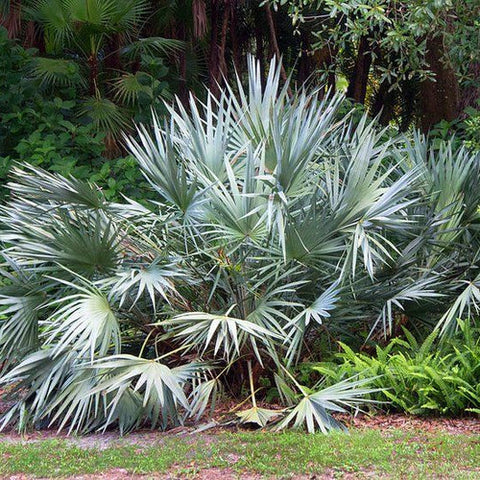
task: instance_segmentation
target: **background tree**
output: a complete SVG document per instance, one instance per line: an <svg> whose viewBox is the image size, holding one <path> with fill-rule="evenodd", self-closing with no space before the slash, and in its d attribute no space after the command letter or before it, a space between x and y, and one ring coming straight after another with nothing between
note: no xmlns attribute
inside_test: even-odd
<svg viewBox="0 0 480 480"><path fill-rule="evenodd" d="M476 65L475 54L480 48L480 42L477 34L480 6L477 1L433 0L411 1L406 2L387 0L344 1L330 0L279 0L272 2L275 6L286 7L300 33L306 30L316 38L311 50L335 53L327 56L328 62L324 64L325 72L333 71L346 77L348 82L347 95L356 102L369 105L375 115L383 111L382 116L384 123L396 118L403 127L415 120L425 131L442 120L451 121L458 117L464 108L475 103L478 97L476 87L472 88Z"/></svg>

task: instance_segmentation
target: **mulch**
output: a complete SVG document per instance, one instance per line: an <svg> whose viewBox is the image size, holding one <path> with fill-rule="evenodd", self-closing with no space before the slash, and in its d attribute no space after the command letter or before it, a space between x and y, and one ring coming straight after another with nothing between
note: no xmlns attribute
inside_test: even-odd
<svg viewBox="0 0 480 480"><path fill-rule="evenodd" d="M377 412L373 415L361 413L354 415L334 415L339 420L350 429L373 429L385 431L396 430L430 432L442 432L452 434L480 434L480 415L472 415L456 418L432 416L416 416L397 413L382 414ZM234 402L227 401L217 406L214 416L215 420L220 420L235 406ZM39 439L63 436L65 434L58 434L57 430L52 428L33 432L29 436ZM190 433L196 428L187 426L174 429L159 435L174 435L178 433ZM224 431L243 431L238 427L225 428L220 426L208 430L204 433L215 434ZM11 407L13 403L3 401L0 392L0 414L4 413ZM153 432L149 430L142 430L132 435L147 436L153 435L158 438L158 432ZM109 431L103 435L107 441L119 436L117 432ZM0 436L0 441L11 436L15 438L16 434L12 431L4 431ZM275 408L275 405L261 405L270 408ZM95 438L102 437L101 435L95 434Z"/></svg>
<svg viewBox="0 0 480 480"><path fill-rule="evenodd" d="M442 432L452 434L480 434L480 416L476 415L467 416L460 418L438 417L422 417L395 413L391 414L380 414L370 415L360 414L356 416L347 416L335 417L341 420L348 428L371 429L386 431L396 429L400 429L405 431Z"/></svg>

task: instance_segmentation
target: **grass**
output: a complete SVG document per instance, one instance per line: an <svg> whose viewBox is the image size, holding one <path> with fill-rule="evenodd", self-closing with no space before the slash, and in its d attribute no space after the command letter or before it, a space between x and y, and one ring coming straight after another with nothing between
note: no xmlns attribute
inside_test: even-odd
<svg viewBox="0 0 480 480"><path fill-rule="evenodd" d="M383 433L377 430L353 430L351 434L335 433L327 436L288 432L279 434L267 433L224 433L216 435L178 436L163 436L157 443L149 444L131 443L132 439L121 439L104 448L87 448L77 445L75 440L53 439L13 443L4 441L0 443L0 476L19 474L54 478L106 472L121 468L132 474L170 473L174 471L176 475L192 477L200 470L210 468L228 469L231 474L253 473L276 478L290 478L297 474L327 474L340 478L350 472L357 478L368 475L376 478L453 478L466 479L480 478L480 439L473 435L391 430Z"/></svg>

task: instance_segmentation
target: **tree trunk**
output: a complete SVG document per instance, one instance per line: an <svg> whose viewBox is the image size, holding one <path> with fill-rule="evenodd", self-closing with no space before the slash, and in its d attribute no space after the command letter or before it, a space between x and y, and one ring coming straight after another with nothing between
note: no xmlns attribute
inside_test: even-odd
<svg viewBox="0 0 480 480"><path fill-rule="evenodd" d="M231 11L230 6L228 1L222 2L219 0L214 0L212 3L211 31L210 44L209 69L209 84L210 90L215 96L219 95L221 86L223 79L227 72L226 61L226 48L228 28ZM223 2L223 8L220 6Z"/></svg>
<svg viewBox="0 0 480 480"><path fill-rule="evenodd" d="M117 32L107 39L105 46L105 50L104 63L105 69L112 71L118 71L122 70L122 65L120 56L121 40L120 36ZM140 64L137 60L133 66L132 73L136 73L140 68Z"/></svg>
<svg viewBox="0 0 480 480"><path fill-rule="evenodd" d="M178 53L179 71L179 85L178 96L183 105L188 109L189 94L187 86L187 60L186 53L183 49ZM186 33L185 26L184 22L180 22L177 26L177 35L179 40L186 41Z"/></svg>
<svg viewBox="0 0 480 480"><path fill-rule="evenodd" d="M313 57L314 62L313 63L315 69L319 69L322 71L328 71L326 88L332 93L335 93L336 87L336 79L335 74L331 67L334 61L334 57L335 53L329 46L326 46L321 49L315 51Z"/></svg>
<svg viewBox="0 0 480 480"><path fill-rule="evenodd" d="M275 23L273 17L270 7L267 3L265 7L266 14L268 26L269 28L271 49L273 53L277 58L277 62L281 62L281 55L277 39ZM287 75L283 63L280 66L280 73L283 81L287 82ZM289 95L291 95L291 92L289 88Z"/></svg>
<svg viewBox="0 0 480 480"><path fill-rule="evenodd" d="M241 72L243 68L243 64L242 53L238 31L238 23L239 19L237 18L238 14L238 9L233 7L231 14L231 19L230 23L231 25L230 29L231 33L231 43L233 62L234 67L237 73Z"/></svg>
<svg viewBox="0 0 480 480"><path fill-rule="evenodd" d="M220 39L220 44L218 52L219 71L218 72L217 84L221 85L228 72L227 71L226 50L228 29L229 25L229 21L231 14L231 5L226 1L223 14L222 29Z"/></svg>
<svg viewBox="0 0 480 480"><path fill-rule="evenodd" d="M97 88L98 68L98 58L95 53L92 53L88 59L89 73L89 94L93 96L96 92Z"/></svg>
<svg viewBox="0 0 480 480"><path fill-rule="evenodd" d="M372 62L372 55L371 55L369 42L367 36L362 36L358 46L358 50L353 72L349 82L349 85L347 91L347 97L351 98L357 103L365 104L365 102L369 73Z"/></svg>
<svg viewBox="0 0 480 480"><path fill-rule="evenodd" d="M335 53L329 45L326 45L321 48L315 48L311 45L315 44L315 40L309 31L301 30L301 38L302 42L301 49L301 55L298 64L297 79L300 85L312 79L320 72L328 72L326 79L321 78L327 82L325 86L331 91L335 92L335 75L332 71L331 67L333 63Z"/></svg>
<svg viewBox="0 0 480 480"><path fill-rule="evenodd" d="M434 80L427 80L422 83L420 88L421 128L425 133L433 126L443 120L450 121L454 120L458 116L459 98L459 87L455 72L451 65L444 61L445 49L442 36L439 35L432 38L427 39L427 49L426 60L429 68L435 76Z"/></svg>
<svg viewBox="0 0 480 480"><path fill-rule="evenodd" d="M11 39L17 38L21 30L22 10L21 4L19 0L11 0L8 5L8 11L5 15L0 17L0 26L5 27L8 33L8 37Z"/></svg>

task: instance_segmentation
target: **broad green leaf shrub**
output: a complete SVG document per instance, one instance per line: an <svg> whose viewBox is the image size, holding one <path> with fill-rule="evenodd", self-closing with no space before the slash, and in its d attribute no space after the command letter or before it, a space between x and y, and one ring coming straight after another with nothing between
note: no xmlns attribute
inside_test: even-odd
<svg viewBox="0 0 480 480"><path fill-rule="evenodd" d="M4 185L12 166L17 162L27 162L52 172L57 172L64 176L72 175L79 179L94 182L102 189L107 199L116 200L120 199L120 194L138 198L148 197L149 190L135 161L131 157L112 159L105 158L105 134L98 131L95 125L88 119L79 120L78 113L82 106L74 86L59 87L53 92L45 88L38 79L32 77L31 66L35 59L33 51L24 49L7 38L6 30L0 27L0 141L0 198L4 198L8 192Z"/></svg>
<svg viewBox="0 0 480 480"><path fill-rule="evenodd" d="M258 65L251 61L248 86L228 86L218 98L211 93L202 104L192 96L187 110L179 101L164 122L153 116L152 126L138 126L138 136L127 138L129 149L154 192L153 201L142 203L127 199L113 203L93 184L30 166L15 169L9 185L11 199L0 211L4 288L0 293L3 309L0 330L0 353L6 366L0 380L0 388L9 387L15 404L3 417L3 426L53 425L73 431L90 431L115 426L123 432L144 425L166 428L188 421L200 421L222 390L240 402L251 401L253 407L240 412L240 421L325 431L338 426L329 413L356 408L368 401L370 378L346 378L334 385L305 386L292 372L299 361L321 359L326 350L313 347L340 339L362 342L395 335L402 325L437 329L444 338L456 330L456 317L479 314L480 282L478 275L480 174L479 157L448 143L434 150L422 136L392 137L363 115L358 122L339 114L344 98L303 91L292 94L280 81L280 69L272 65L265 83ZM274 389L282 410L276 415L258 404Z"/></svg>
<svg viewBox="0 0 480 480"><path fill-rule="evenodd" d="M480 330L472 328L469 322L460 322L460 333L438 343L438 331L434 331L423 342L419 342L405 329L405 339L395 338L384 347L377 346L374 354L355 352L345 344L341 344L342 352L335 355L335 359L330 362L323 362L310 366L311 370L325 377L327 385L357 375L361 378L376 377L372 384L379 389L371 398L383 403L383 409L418 415L460 415L470 412L480 413Z"/></svg>

